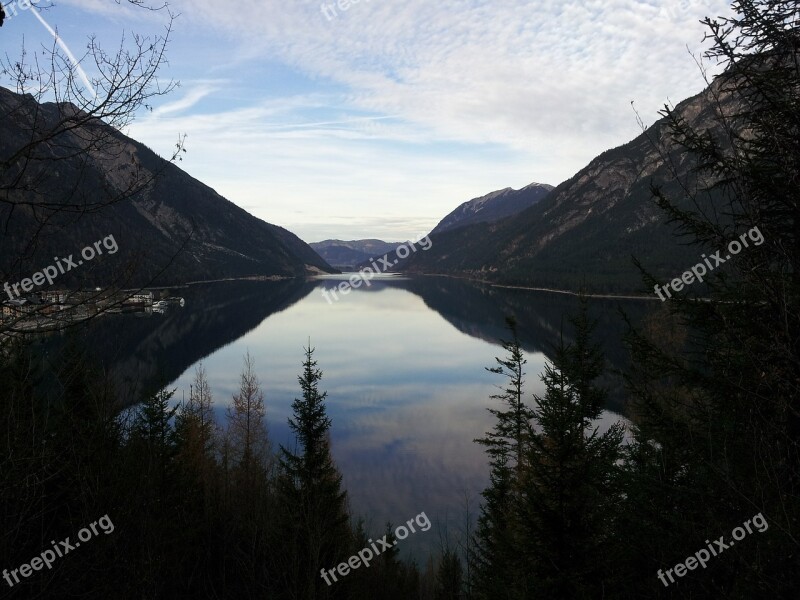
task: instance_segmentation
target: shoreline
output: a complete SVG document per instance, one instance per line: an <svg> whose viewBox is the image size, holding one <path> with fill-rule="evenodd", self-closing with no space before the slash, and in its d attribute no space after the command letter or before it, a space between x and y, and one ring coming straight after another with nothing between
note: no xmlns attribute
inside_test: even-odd
<svg viewBox="0 0 800 600"><path fill-rule="evenodd" d="M581 294L575 291L550 288L524 286L516 285L501 284L486 280L476 279L468 277L461 277L449 274L425 273L407 273L410 275L417 275L439 277L444 277L479 283L492 287L506 289L516 289L530 291L536 291L568 295L579 297ZM660 300L655 296L651 297L642 295L609 294L587 293L582 294L588 298L596 298L619 299L650 301Z"/></svg>

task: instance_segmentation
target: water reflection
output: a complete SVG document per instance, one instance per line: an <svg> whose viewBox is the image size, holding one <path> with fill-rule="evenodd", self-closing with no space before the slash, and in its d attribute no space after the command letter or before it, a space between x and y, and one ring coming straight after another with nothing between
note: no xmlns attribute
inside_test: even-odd
<svg viewBox="0 0 800 600"><path fill-rule="evenodd" d="M186 297L186 307L149 320L118 316L97 322L93 335L98 353L111 363L122 387L135 382L141 390L161 376L187 395L196 362L203 360L212 388L219 417L237 389L243 354L250 351L264 389L272 443L293 445L287 423L298 387L304 345L311 341L324 374L321 387L329 392L328 410L333 422L332 449L350 495L352 509L379 530L387 520L397 524L423 511L436 523L462 519L465 494L473 499L473 509L488 478L485 455L473 441L493 425L487 407L499 378L485 370L502 351L497 338L505 337L504 316L516 314L527 359L527 391L542 393L539 375L545 361L544 351L559 338L564 315L577 309L576 298L493 288L445 278L380 277L329 304L321 292L335 288L346 276L307 281L219 283L182 289L178 295ZM625 360L618 339L623 326L613 301L593 301L591 313L601 320L599 331L612 365ZM407 538L402 548L417 552L439 541L434 530ZM640 303L626 307L632 312L644 313ZM605 419L616 420L612 412Z"/></svg>

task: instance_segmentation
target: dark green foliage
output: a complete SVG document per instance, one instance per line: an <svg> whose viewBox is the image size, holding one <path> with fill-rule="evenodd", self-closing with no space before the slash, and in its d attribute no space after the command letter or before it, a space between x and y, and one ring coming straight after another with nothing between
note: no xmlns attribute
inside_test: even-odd
<svg viewBox="0 0 800 600"><path fill-rule="evenodd" d="M518 491L517 483L528 439L529 423L532 413L523 401L524 367L525 362L518 339L515 319L510 318L506 321L512 340L501 342L508 358L496 358L497 367L486 369L491 372L505 377L508 381L501 394L492 395L492 400L500 400L502 409L489 408L496 420L492 431L486 433L486 437L474 440L485 447L490 465L490 486L483 492L484 502L479 515L473 556L474 588L477 598L512 598L510 585L518 576L518 548L516 544L516 522L514 513L517 505Z"/></svg>
<svg viewBox="0 0 800 600"><path fill-rule="evenodd" d="M493 443L491 480L478 529L475 587L478 598L794 598L798 596L800 494L800 282L798 278L800 253L800 34L797 3L774 0L738 0L734 19L706 20L713 46L708 56L722 60L726 70L709 88L710 102L702 130L678 108L665 110L655 138L668 133L694 169L690 176L695 185L675 181L687 173L673 172L675 179L653 187L657 203L694 253L683 270L718 250L738 255L706 277L704 287L688 287L654 315L645 329L628 334L635 366L626 374L634 423L632 443L621 447L622 433L617 427L602 435L591 425L606 400L594 383L603 370L601 357L588 341L592 326L583 312L575 322L575 342L555 349L543 376L546 392L534 410L524 464L514 469L510 443ZM732 531L760 513L770 528L748 534L701 568L689 569L666 586L658 576L717 539L732 541ZM727 244L746 238L750 242L737 254ZM490 568L501 550L509 562ZM646 254L640 264L660 270ZM657 280L645 271L645 282L651 287ZM710 301L695 301L699 292L710 295Z"/></svg>
<svg viewBox="0 0 800 600"><path fill-rule="evenodd" d="M711 302L695 302L691 292L676 293L662 325L628 336L637 363L627 378L636 401L635 443L628 452L623 534L632 541L626 569L642 577L631 576L630 593L669 597L789 598L797 596L798 518L800 511L800 334L798 262L800 258L800 115L797 2L745 0L734 2L735 18L705 21L713 44L708 56L720 60L727 70L711 86L716 112L715 127L699 130L670 109L664 111L673 135L698 161L698 168L715 192L688 209L662 188L655 187L656 200L698 254L710 254L745 236L749 246L707 278ZM646 574L669 568L703 546L704 539L716 539L761 512L770 524L769 531L749 536L702 571L666 588ZM683 339L670 340L670 326L687 331Z"/></svg>
<svg viewBox="0 0 800 600"><path fill-rule="evenodd" d="M589 340L595 324L588 320L585 300L579 314L572 322L575 330L574 343L567 345L563 343L555 349L542 377L546 395L538 397L531 426L531 440L525 469L520 482L521 493L520 516L522 552L529 567L525 590L544 597L599 598L603 595L602 581L608 578L610 570L609 550L614 536L614 508L619 499L616 464L620 457L623 429L618 422L601 434L597 425L607 394L594 383L604 370L604 361L598 347Z"/></svg>
<svg viewBox="0 0 800 600"><path fill-rule="evenodd" d="M329 587L320 576L320 569L334 566L348 559L351 541L346 504L346 494L342 487L342 477L335 465L330 452L329 433L331 422L326 413L325 400L328 392L320 392L318 388L322 373L313 357L314 349L308 346L302 372L298 379L302 392L302 398L293 401L293 417L289 419L289 424L297 439L299 449L291 451L282 446L280 452L280 473L278 477L278 491L282 520L288 525L283 532L289 548L284 557L286 571L289 575L290 587L295 590L299 598L330 598L341 597L343 586Z"/></svg>
<svg viewBox="0 0 800 600"><path fill-rule="evenodd" d="M0 579L4 597L58 599L73 597L134 599L217 598L319 598L411 600L432 598L421 590L426 586L415 564L402 561L395 548L328 588L320 577L319 568L333 568L369 544L370 538L361 526L351 531L341 478L330 457L328 437L330 422L324 411L325 394L317 390L320 375L309 349L300 379L303 397L295 402L296 413L292 421L307 453L292 454L281 476L262 468L252 480L236 476L238 467L229 459L231 442L220 436L210 421L210 394L200 369L187 403L175 406L172 392L161 388L148 395L133 411L119 413L103 377L86 363L83 352L74 346L43 364L38 347L12 340L0 350L0 468L0 569L12 570L51 546L50 540L75 539L79 530L107 514L115 530L103 533L11 589Z"/></svg>
<svg viewBox="0 0 800 600"><path fill-rule="evenodd" d="M500 400L505 406L505 410L489 409L497 420L496 428L484 438L476 441L482 445L486 446L489 456L510 455L515 468L519 469L522 465L524 449L528 438L527 425L533 413L524 403L522 399L525 374L523 370L526 361L523 356L517 332L516 321L509 317L506 323L512 335L512 341L502 341L502 348L508 352L508 359L495 358L498 366L486 369L490 372L508 378L507 387L502 388L502 394L491 395L491 400Z"/></svg>
<svg viewBox="0 0 800 600"><path fill-rule="evenodd" d="M546 390L544 397L536 397L536 409L528 409L522 400L522 366L524 362L517 340L503 344L509 355L507 360L496 359L502 367L491 371L509 375L511 384L499 398L507 401L510 410L493 412L497 419L494 433L479 442L487 447L492 467L490 485L486 491L477 530L473 588L478 598L602 598L602 579L607 576L611 565L609 552L614 530L614 507L619 498L617 466L622 438L622 428L618 424L601 434L596 425L607 396L594 382L604 372L604 361L598 347L589 341L594 325L587 317L587 305L583 300L579 314L572 322L575 329L573 344L556 347L542 377ZM509 320L509 326L515 334L515 321ZM521 459L516 458L516 448L521 448Z"/></svg>
<svg viewBox="0 0 800 600"><path fill-rule="evenodd" d="M435 600L461 600L464 598L463 589L463 568L458 554L447 548L442 556L437 575L437 585L435 593Z"/></svg>
<svg viewBox="0 0 800 600"><path fill-rule="evenodd" d="M116 495L116 473L107 466L118 457L119 433L108 389L100 383L101 379L84 361L84 354L71 342L58 360L46 365L38 358L38 348L18 339L7 341L0 349L0 439L0 565L12 569L51 546L50 540L74 536L79 529L105 514L105 508ZM24 579L13 587L19 597L61 597L78 591L99 596L109 589L107 580L96 577L105 570L113 577L120 570L104 561L105 547L99 542L83 549L80 569L74 562L57 564L41 578Z"/></svg>
<svg viewBox="0 0 800 600"><path fill-rule="evenodd" d="M800 493L800 234L800 130L797 7L795 2L741 0L735 21L707 21L714 43L713 54L728 61L726 74L710 89L722 114L711 131L695 131L678 111L666 110L662 124L693 155L698 177L712 186L696 195L674 199L675 186L655 188L657 203L690 240L691 261L758 227L763 237L707 279L708 303L679 293L654 316L647 328L628 337L636 362L628 374L633 440L624 447L618 425L601 432L596 425L608 398L599 384L605 369L584 304L572 324L575 332L552 351L542 376L545 392L530 409L524 401L524 359L513 319L505 357L489 370L506 379L491 409L496 424L481 440L489 458L490 474L465 581L459 556L450 550L428 561L425 572L401 560L395 547L328 587L319 574L371 544L363 525L350 526L343 481L331 457L325 392L318 390L322 374L307 348L291 425L298 447L281 449L279 473L257 460L247 439L218 437L208 418L209 408L191 391L189 403L176 408L167 389L153 391L127 420L114 403L115 392L75 346L46 362L35 345L12 339L0 347L0 566L11 569L107 513L116 527L13 589L1 588L13 598L228 598L398 600L469 598L483 600L552 599L729 598L739 600L798 597ZM666 588L656 576L730 531L760 512L770 524ZM564 276L578 278L573 256ZM508 272L521 278L524 260Z"/></svg>

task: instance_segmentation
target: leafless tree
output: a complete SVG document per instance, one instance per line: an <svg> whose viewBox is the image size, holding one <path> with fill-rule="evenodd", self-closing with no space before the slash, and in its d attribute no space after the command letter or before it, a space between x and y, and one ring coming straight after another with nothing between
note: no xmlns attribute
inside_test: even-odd
<svg viewBox="0 0 800 600"><path fill-rule="evenodd" d="M0 87L0 121L6 125L0 149L0 235L12 236L14 224L22 220L27 238L16 246L15 256L6 257L0 267L0 277L36 269L30 259L48 237L64 231L82 219L129 200L152 184L168 164L180 159L185 139L179 135L173 152L167 161L155 166L143 165L121 133L142 109L150 109L154 100L167 94L178 85L174 80L163 80L158 76L166 60L166 53L176 16L166 4L152 4L143 0L123 0L144 10L161 11L166 17L163 33L154 36L124 35L117 48L109 52L92 36L83 55L77 58L53 30L53 44L32 52L23 45L18 56L0 55L0 78L11 90ZM0 322L0 334L25 329L35 319L41 327L59 327L72 320L78 308L93 305L92 313L102 312L119 304L124 299L118 292L130 286L137 261L115 270L114 281L101 292L85 294L69 311L60 311L57 319L35 307ZM164 270L172 261L166 256ZM5 30L14 22L7 19ZM29 8L38 11L42 4Z"/></svg>

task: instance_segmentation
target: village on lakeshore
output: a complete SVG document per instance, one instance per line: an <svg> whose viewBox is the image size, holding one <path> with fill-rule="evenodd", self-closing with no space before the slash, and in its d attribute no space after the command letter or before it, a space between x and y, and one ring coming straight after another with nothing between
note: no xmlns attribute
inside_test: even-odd
<svg viewBox="0 0 800 600"><path fill-rule="evenodd" d="M144 315L165 314L170 307L185 307L185 298L168 296L166 290L108 291L97 288L93 290L56 290L35 292L20 298L4 300L0 306L0 322L13 322L16 328L33 330L51 327L56 324L80 321L104 314L139 313Z"/></svg>

